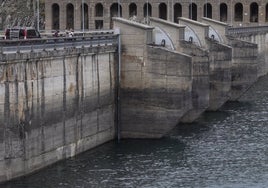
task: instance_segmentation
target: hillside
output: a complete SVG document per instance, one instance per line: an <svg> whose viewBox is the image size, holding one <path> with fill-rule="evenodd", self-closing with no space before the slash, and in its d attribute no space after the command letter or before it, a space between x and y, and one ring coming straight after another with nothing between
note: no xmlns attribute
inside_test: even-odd
<svg viewBox="0 0 268 188"><path fill-rule="evenodd" d="M36 27L37 13L36 15L37 7L37 0L0 0L0 30L3 30L8 27L15 26L32 26ZM46 0L39 0L40 2L39 11L40 9L40 20L39 18L40 25L40 29L44 29L44 1Z"/></svg>

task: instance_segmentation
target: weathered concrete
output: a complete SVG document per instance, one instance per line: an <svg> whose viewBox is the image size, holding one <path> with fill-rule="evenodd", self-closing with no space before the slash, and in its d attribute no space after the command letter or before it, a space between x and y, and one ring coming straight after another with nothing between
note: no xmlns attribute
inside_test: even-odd
<svg viewBox="0 0 268 188"><path fill-rule="evenodd" d="M192 108L191 102L192 76L192 59L190 56L153 45L147 45L152 43L152 33L153 27L144 25L118 18L114 18L114 28L120 28L122 43L122 59L121 102L121 136L129 138L159 138L176 126L180 119L186 112ZM129 41L132 37L134 41Z"/></svg>
<svg viewBox="0 0 268 188"><path fill-rule="evenodd" d="M133 81L142 86L136 88L131 82L127 83L125 79L121 89L122 93L121 99L121 116L122 122L121 130L122 137L133 138L156 138L161 137L176 126L181 116L191 108L191 87L192 79L191 74L192 68L191 58L185 55L165 50L161 48L147 46L148 56L146 60L146 64L134 79ZM129 70L131 60L122 67L122 77L124 78L132 73L133 70ZM131 57L127 56L123 58L131 59Z"/></svg>
<svg viewBox="0 0 268 188"><path fill-rule="evenodd" d="M239 40L223 34L227 25L206 18L202 24L188 19L182 19L184 26L153 18L150 26L115 17L113 26L121 31L121 67L117 67L116 46L108 46L85 48L34 52L28 53L0 54L0 126L0 182L27 174L60 160L69 157L113 139L116 131L115 122L119 123L119 135L123 138L158 138L163 136L180 122L192 122L206 110L216 110L228 100L235 100L247 90L257 79L257 61L258 49L256 44ZM174 46L173 50L164 45L156 45L154 33L155 27L159 27ZM115 72L120 70L121 76L120 89L115 82L117 77ZM190 42L187 37L192 37Z"/></svg>
<svg viewBox="0 0 268 188"><path fill-rule="evenodd" d="M232 83L230 95L230 100L238 100L240 96L246 92L257 80L258 76L258 64L257 60L258 50L257 44L256 44L249 42L243 41L233 38L229 37L229 45L232 46L233 51L232 64L232 68L231 73Z"/></svg>
<svg viewBox="0 0 268 188"><path fill-rule="evenodd" d="M208 24L210 29L214 31L218 36L219 40L217 41L220 42L224 44L227 44L228 42L227 36L226 36L228 28L231 27L230 25L224 22L222 22L215 20L203 17L202 18L202 23ZM211 39L211 36L207 36L210 37Z"/></svg>
<svg viewBox="0 0 268 188"><path fill-rule="evenodd" d="M70 157L108 141L114 139L115 134L114 115L115 62L114 59L116 47L111 46L103 47L75 49L67 49L59 51L45 51L32 53L0 55L0 136L0 181L4 181L30 173L65 158Z"/></svg>
<svg viewBox="0 0 268 188"><path fill-rule="evenodd" d="M193 108L186 113L180 120L180 122L184 122L187 123L192 122L198 118L204 112L208 109L209 105L209 97L210 93L209 82L209 56L208 51L204 50L197 46L185 41L181 41L180 43L180 47L183 53L185 53L191 56L192 56L193 66L193 73L192 94L192 104Z"/></svg>
<svg viewBox="0 0 268 188"><path fill-rule="evenodd" d="M192 94L192 108L185 114L183 116L180 120L180 122L192 122L198 118L209 106L209 92L210 94L209 85L209 55L208 51L201 48L190 42L185 42L185 25L181 25L170 22L162 19L150 17L150 25L155 26L162 28L167 35L171 38L174 44L176 51L181 52L188 55L192 57L193 67L193 71Z"/></svg>
<svg viewBox="0 0 268 188"><path fill-rule="evenodd" d="M219 34L220 40L232 48L232 55L231 60L232 58L231 69L231 89L229 95L229 100L236 100L251 86L252 86L257 79L258 75L257 70L258 65L261 58L257 59L258 52L257 51L258 47L255 43L249 42L233 37L227 36L226 32L229 26L227 24L207 18L202 18L202 22L209 24L211 29L214 33ZM259 57L264 57L264 55L260 53ZM265 69L265 66L262 67Z"/></svg>
<svg viewBox="0 0 268 188"><path fill-rule="evenodd" d="M179 19L179 24L184 25L185 25L190 29L193 31L193 35L194 35L198 38L199 44L199 46L207 50L208 48L207 40L206 40L209 36L209 25L189 19L182 17L181 17L177 19ZM185 36L185 40L187 41L189 40L187 36ZM185 33L186 35L188 34L186 33ZM192 35L191 37L193 37Z"/></svg>
<svg viewBox="0 0 268 188"><path fill-rule="evenodd" d="M190 28L193 32L187 35L193 38L198 38L199 44L201 48L208 50L209 60L209 85L210 89L209 100L209 105L208 110L216 110L220 108L229 98L229 94L231 87L231 69L232 49L228 46L215 40L219 38L216 32L213 33L213 39L210 35L211 31L210 25L203 23L198 22L185 18L179 18L179 23L185 25Z"/></svg>
<svg viewBox="0 0 268 188"><path fill-rule="evenodd" d="M231 70L232 52L232 48L229 46L215 42L217 41L207 39L207 42L209 46L209 62L210 68L209 72L210 88L210 95L209 106L208 110L210 110L214 111L219 109L222 105L226 103L229 99L230 98L229 93L231 89Z"/></svg>
<svg viewBox="0 0 268 188"><path fill-rule="evenodd" d="M267 54L268 48L268 34L265 32L260 32L256 31L258 32L252 32L240 33L233 35L232 36L237 39L239 39L243 41L251 42L252 43L257 44L257 63L258 77L262 76L268 73L268 52Z"/></svg>
<svg viewBox="0 0 268 188"><path fill-rule="evenodd" d="M158 27L165 31L166 34L171 38L176 51L181 51L181 46L180 42L183 41L185 41L185 26L174 23L161 19L153 17L150 17L150 25L154 27Z"/></svg>

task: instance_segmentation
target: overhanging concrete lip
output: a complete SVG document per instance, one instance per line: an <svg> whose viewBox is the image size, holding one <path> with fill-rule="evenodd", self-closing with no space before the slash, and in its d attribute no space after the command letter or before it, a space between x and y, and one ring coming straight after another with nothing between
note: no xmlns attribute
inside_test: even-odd
<svg viewBox="0 0 268 188"><path fill-rule="evenodd" d="M168 21L158 18L154 17L150 17L150 20L159 22L163 24L169 25L173 27L180 28L184 28L187 26L179 24Z"/></svg>
<svg viewBox="0 0 268 188"><path fill-rule="evenodd" d="M154 28L154 27L143 24L133 21L128 20L123 18L115 17L111 18L114 20L112 21L116 21L126 24L133 26L138 27L145 30L153 30Z"/></svg>
<svg viewBox="0 0 268 188"><path fill-rule="evenodd" d="M194 57L190 55L182 52L171 50L167 48L157 45L149 44L147 44L147 47L152 48L158 49L162 49L163 51L170 52L176 54L182 55L189 58L193 58Z"/></svg>
<svg viewBox="0 0 268 188"><path fill-rule="evenodd" d="M209 25L204 23L193 20L187 18L181 17L177 18L182 21L190 23L201 27L209 27Z"/></svg>
<svg viewBox="0 0 268 188"><path fill-rule="evenodd" d="M204 17L202 17L202 20L213 23L223 26L228 27L230 27L230 25L224 22L223 22L216 20Z"/></svg>

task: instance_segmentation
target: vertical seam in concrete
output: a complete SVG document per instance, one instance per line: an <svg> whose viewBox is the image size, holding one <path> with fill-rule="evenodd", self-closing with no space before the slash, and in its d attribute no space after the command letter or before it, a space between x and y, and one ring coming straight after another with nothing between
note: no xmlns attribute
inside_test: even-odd
<svg viewBox="0 0 268 188"><path fill-rule="evenodd" d="M23 156L22 156L25 161L26 158L26 151L25 146L26 148L25 141L25 124L30 125L28 124L30 123L26 122L28 118L29 114L29 104L28 100L29 96L28 92L27 77L27 65L29 60L26 61L26 62L22 64L24 67L24 86L26 102L26 112L21 112L26 114L24 114L24 121L23 119L19 119L19 130L20 138L22 141L22 148ZM17 97L16 95L17 100L16 102L18 103L19 94L19 90L17 87L16 89ZM16 74L16 80L17 86L18 88L18 83L17 76ZM26 169L26 165L24 162L24 169Z"/></svg>
<svg viewBox="0 0 268 188"><path fill-rule="evenodd" d="M100 85L99 70L99 60L98 58L99 54L96 54L96 58L97 72L97 79L98 87L97 85L98 89L98 95L97 93L98 97L98 101L97 116L97 129L99 133L99 120L100 106Z"/></svg>
<svg viewBox="0 0 268 188"><path fill-rule="evenodd" d="M42 84L41 101L41 152L44 152L45 150L45 136L44 134L45 124L44 120L45 122L45 77L44 73L45 69L45 64L42 64L41 67L41 80ZM42 156L42 160L45 161L44 156L43 154Z"/></svg>
<svg viewBox="0 0 268 188"><path fill-rule="evenodd" d="M112 74L111 61L111 53L109 53L109 68L110 82L110 97L111 97L113 92L112 89L113 88L112 83L113 85L112 80Z"/></svg>
<svg viewBox="0 0 268 188"><path fill-rule="evenodd" d="M167 95L168 87L168 58L166 54L165 57L165 78L166 82L165 91Z"/></svg>
<svg viewBox="0 0 268 188"><path fill-rule="evenodd" d="M76 81L75 98L76 104L75 119L76 119L75 124L77 126L74 126L74 142L77 143L79 136L78 137L79 131L78 133L79 127L78 129L79 123L78 125L80 110L80 106L79 89L79 61L80 55L79 53L76 59L75 66L75 77ZM78 147L75 147L75 151L77 148Z"/></svg>
<svg viewBox="0 0 268 188"><path fill-rule="evenodd" d="M39 91L40 93L39 87L39 83L41 82L38 82L42 80L39 80L43 78L39 76L39 71L40 67L38 61L36 61L37 77L37 122L40 122L41 118L41 113L40 106L41 108L40 101L40 95Z"/></svg>
<svg viewBox="0 0 268 188"><path fill-rule="evenodd" d="M5 84L5 94L4 111L4 122L5 120L4 127L4 136L5 154L5 159L10 159L11 157L11 148L10 133L10 99L9 78L8 72L8 67L6 67L5 72L6 76L5 74L6 79ZM11 161L6 161L9 162Z"/></svg>
<svg viewBox="0 0 268 188"><path fill-rule="evenodd" d="M84 64L86 61L86 56L83 54L81 57L81 84L82 82L81 87L81 113L80 128L80 139L82 139L83 135L82 137L83 129L83 124L84 108L84 96L85 98L84 93Z"/></svg>
<svg viewBox="0 0 268 188"><path fill-rule="evenodd" d="M65 126L66 116L65 118L66 114L66 91L67 93L66 84L66 61L65 63L66 58L64 56L63 59L63 112L62 116L63 120L63 146L67 145L66 144L66 139ZM63 147L62 156L64 159L66 155L65 149L66 151L65 147Z"/></svg>

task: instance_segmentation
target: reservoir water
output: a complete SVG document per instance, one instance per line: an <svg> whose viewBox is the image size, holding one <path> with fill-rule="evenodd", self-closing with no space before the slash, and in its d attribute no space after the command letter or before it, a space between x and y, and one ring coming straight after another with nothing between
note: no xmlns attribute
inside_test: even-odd
<svg viewBox="0 0 268 188"><path fill-rule="evenodd" d="M0 187L11 188L73 188L106 187L124 188L131 187L143 187L147 188L156 187L184 187L235 188L264 188L268 187L268 76L264 76L237 102L230 102L225 105L217 112L206 112L199 118L197 123L189 124L180 124L168 135L164 138L159 140L122 140L119 144L115 141L107 143L101 146L70 159L58 163L29 176L0 185Z"/></svg>

